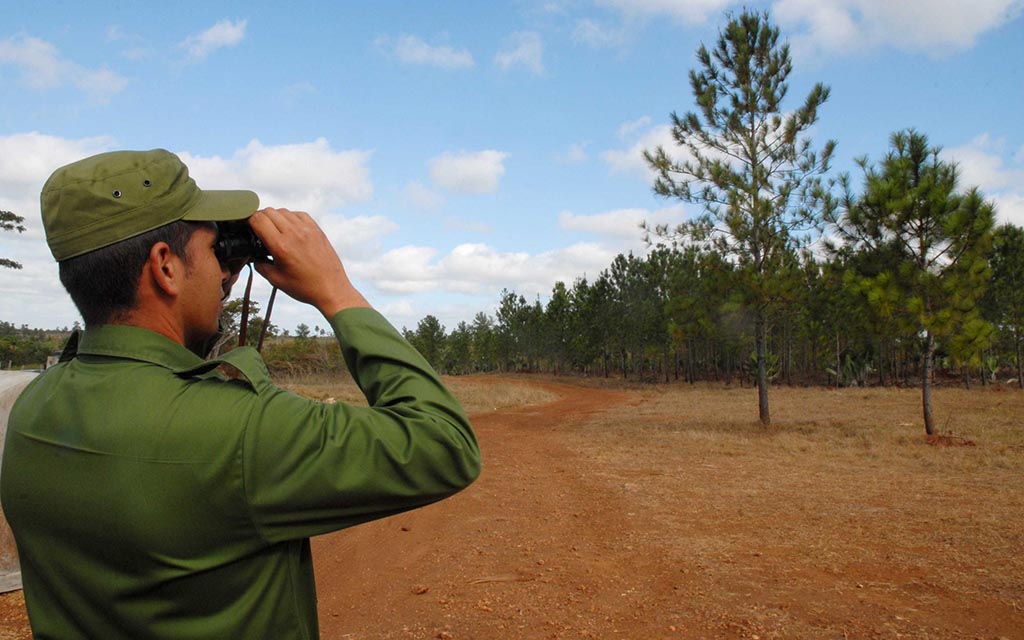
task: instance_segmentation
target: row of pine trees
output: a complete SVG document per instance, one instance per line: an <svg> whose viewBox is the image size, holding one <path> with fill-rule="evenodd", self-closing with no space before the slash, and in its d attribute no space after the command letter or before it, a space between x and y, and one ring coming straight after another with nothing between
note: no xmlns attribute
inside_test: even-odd
<svg viewBox="0 0 1024 640"><path fill-rule="evenodd" d="M745 384L756 379L753 339L754 317L739 282L743 270L714 250L662 246L654 248L646 257L620 255L594 279L579 278L570 286L557 282L546 302L504 290L494 316L480 311L471 322L461 322L449 332L434 315L428 315L404 334L440 372L454 374L481 372L529 372L618 377L650 381L715 381ZM1021 350L1024 337L1024 231L1010 224L995 229L987 243L991 249L984 260L945 282L929 283L891 252L849 247L825 258L806 252L790 255L784 272L778 273L768 314L769 377L777 383L824 385L917 385L923 376L930 334L937 373L951 384L1022 383ZM934 284L927 315L923 297Z"/></svg>

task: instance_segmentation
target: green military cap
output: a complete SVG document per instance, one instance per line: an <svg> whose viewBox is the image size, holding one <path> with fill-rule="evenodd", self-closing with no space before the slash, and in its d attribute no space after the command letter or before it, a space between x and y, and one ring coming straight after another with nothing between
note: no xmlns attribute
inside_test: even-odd
<svg viewBox="0 0 1024 640"><path fill-rule="evenodd" d="M46 182L41 193L41 213L48 244L55 259L61 261L104 247L179 220L202 221L224 221L246 219L259 208L259 198L254 192L243 190L201 190L188 174L188 168L174 153L161 149L147 151L117 151L95 155L57 169Z"/></svg>

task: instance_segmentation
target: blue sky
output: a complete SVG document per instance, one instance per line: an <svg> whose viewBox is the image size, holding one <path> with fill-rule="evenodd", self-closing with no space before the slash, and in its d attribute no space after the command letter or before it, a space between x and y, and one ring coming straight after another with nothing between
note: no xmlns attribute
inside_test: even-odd
<svg viewBox="0 0 1024 640"><path fill-rule="evenodd" d="M262 204L307 210L322 223L361 290L395 325L411 327L431 313L450 329L481 311L492 313L503 287L544 301L556 281L596 275L620 252L645 252L638 222L679 222L699 209L654 196L640 152L669 143L668 114L694 109L687 77L700 42L713 45L726 12L743 6L729 0L571 0L494 2L220 2L134 3L119 1L16 3L4 0L0 28L0 208L25 216L28 232L0 234L0 255L23 262L23 271L0 270L0 320L40 327L70 326L79 316L59 283L39 222L38 192L52 169L90 154L117 149L166 148L181 155L203 188L248 188L260 193ZM996 203L999 217L1024 226L1024 21L1021 0L781 0L745 4L770 11L794 50L790 108L819 80L833 91L811 135L818 148L829 138L838 141L835 171L850 171L857 156L882 157L892 131L915 126L960 164L964 186L977 185ZM274 322L284 328L324 324L313 310L284 299L274 311ZM264 303L270 289L258 284L254 296Z"/></svg>

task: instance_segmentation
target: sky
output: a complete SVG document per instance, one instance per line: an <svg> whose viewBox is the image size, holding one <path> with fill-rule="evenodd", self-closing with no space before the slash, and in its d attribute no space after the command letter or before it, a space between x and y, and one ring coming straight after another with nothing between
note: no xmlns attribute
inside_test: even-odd
<svg viewBox="0 0 1024 640"><path fill-rule="evenodd" d="M504 288L545 303L555 282L595 277L620 253L646 253L640 222L675 224L699 213L700 207L658 197L641 151L662 145L671 151L670 115L695 109L688 79L700 43L713 46L729 11L767 10L791 46L794 63L785 110L798 106L816 82L832 90L809 134L816 149L835 139L834 175L847 171L859 185L855 158L882 159L892 132L913 126L960 166L963 187L978 186L996 206L998 220L1024 225L1024 0L774 0L543 0L419 2L133 2L108 0L33 2L0 1L0 208L26 217L24 234L0 233L0 255L23 263L23 270L0 269L0 320L42 328L71 326L80 317L59 282L39 219L39 191L53 169L92 154L119 149L165 148L180 155L201 188L256 190L263 205L308 211L327 232L357 287L395 326L413 328L430 313L450 331L479 312L493 314ZM281 328L328 326L315 310L280 296L271 320ZM260 280L252 295L264 306L270 287Z"/></svg>

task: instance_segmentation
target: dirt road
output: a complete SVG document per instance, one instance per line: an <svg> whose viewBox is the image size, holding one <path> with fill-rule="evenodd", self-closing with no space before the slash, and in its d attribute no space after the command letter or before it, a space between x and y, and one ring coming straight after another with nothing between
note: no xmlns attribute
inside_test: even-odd
<svg viewBox="0 0 1024 640"><path fill-rule="evenodd" d="M542 383L561 398L549 404L473 416L472 421L480 437L485 471L472 487L456 497L430 507L314 540L323 638L472 638L651 637L648 598L637 590L645 568L635 566L625 531L630 507L621 492L610 491L564 443L565 427L629 398L625 393Z"/></svg>

